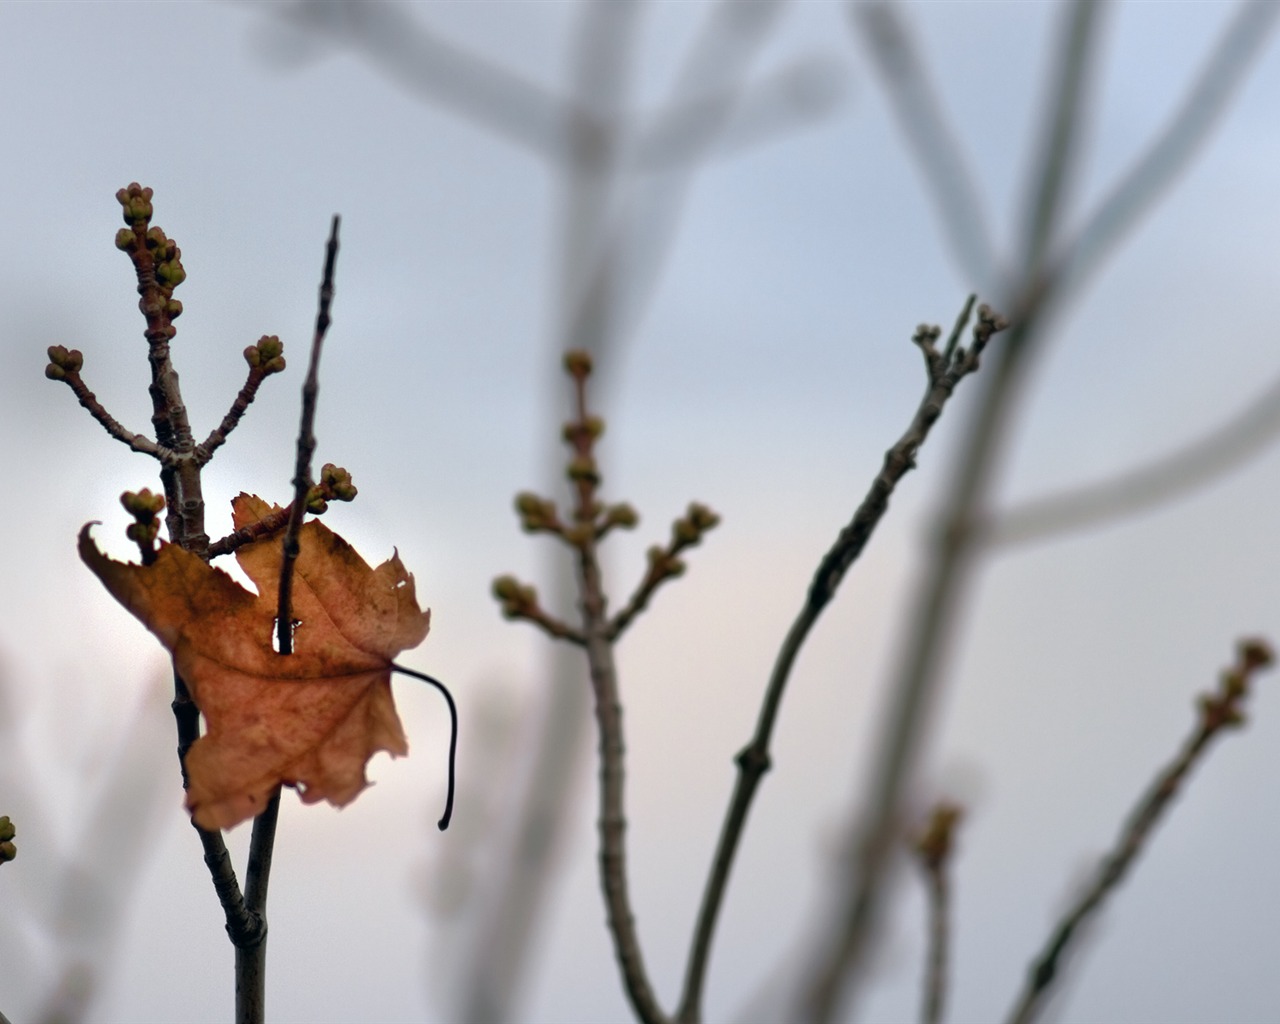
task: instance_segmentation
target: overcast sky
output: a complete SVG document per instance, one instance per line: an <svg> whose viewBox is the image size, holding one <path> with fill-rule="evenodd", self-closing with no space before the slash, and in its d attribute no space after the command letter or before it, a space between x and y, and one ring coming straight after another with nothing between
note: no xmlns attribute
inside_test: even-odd
<svg viewBox="0 0 1280 1024"><path fill-rule="evenodd" d="M359 49L285 28L266 4L50 3L9 2L0 13L5 258L0 258L0 413L8 538L0 613L0 810L18 823L19 860L0 869L0 1008L17 1022L35 1015L74 942L99 959L94 1021L219 1021L230 1017L232 952L181 801L161 649L77 561L74 536L91 519L104 549L127 557L120 492L156 484L152 463L111 440L42 369L52 343L83 350L86 383L131 430L150 430L145 350L129 261L114 249L118 188L134 180L155 188L156 222L181 244L188 274L174 355L193 419L208 431L243 380L242 348L267 332L283 337L291 368L273 379L205 476L212 535L229 532L229 499L241 490L287 501L300 386L329 216L343 214L334 322L324 359L317 457L351 469L361 496L325 519L375 564L397 548L433 618L429 640L404 660L453 684L463 719L463 787L453 830L436 832L444 785L445 710L432 692L395 682L413 754L369 767L378 784L341 812L285 797L271 898L269 1012L273 1021L449 1019L460 941L441 914L484 893L547 686L546 639L497 615L487 585L505 571L550 587L549 542L521 535L510 506L515 491L545 485L567 394L556 378L563 180L544 155L450 106L415 95ZM977 279L955 260L845 4L795 1L781 15L751 77L803 67L828 112L717 148L692 180L647 301L630 312L603 392L605 494L636 505L643 523L609 552L615 607L688 500L707 502L724 520L620 646L628 735L633 902L660 999L674 1004L698 895L733 778L732 756L748 738L770 663L816 564L912 415L925 381L911 335L919 321L949 324ZM954 1021L1000 1018L1064 899L1192 724L1194 694L1211 686L1243 634L1280 636L1279 453L1270 449L1187 498L1131 518L992 556L970 591L917 800L948 794L969 804L956 865ZM1059 315L1019 407L997 491L1007 503L1123 472L1222 425L1280 374L1278 51L1267 44L1198 158ZM927 525L972 396L964 384L799 663L728 902L709 980L708 1020L753 1019L747 1000L775 991L823 901L894 662ZM1065 1020L1261 1020L1279 1017L1280 698L1264 682L1247 728L1216 748L1101 924L1060 1009ZM1062 12L1054 3L905 3L967 158L999 253L1012 252ZM1231 13L1229 3L1119 3L1104 15L1085 150L1067 221L1080 223L1170 116ZM627 1020L595 879L594 770L583 758L564 862L522 997L521 1021ZM579 3L429 2L397 9L556 95L566 94ZM923 909L916 885L903 884L862 1010L867 1021L915 1018L923 953ZM663 101L709 4L652 2L634 46L634 105L649 112ZM59 912L63 864L89 854L124 907L90 935L92 885ZM470 888L440 868L462 850L479 872ZM99 833L86 826L113 795L124 809ZM133 801L110 789L123 776L139 788ZM242 865L248 828L230 839Z"/></svg>

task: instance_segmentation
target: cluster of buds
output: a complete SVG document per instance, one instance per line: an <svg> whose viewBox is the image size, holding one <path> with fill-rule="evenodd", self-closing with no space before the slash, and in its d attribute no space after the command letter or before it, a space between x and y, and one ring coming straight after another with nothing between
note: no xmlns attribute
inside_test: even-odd
<svg viewBox="0 0 1280 1024"><path fill-rule="evenodd" d="M136 181L128 186L117 191L116 197L123 208L123 217L126 224L131 226L148 224L153 214L153 207L151 202L153 195L153 190L148 187L142 187Z"/></svg>
<svg viewBox="0 0 1280 1024"><path fill-rule="evenodd" d="M48 348L47 353L50 361L45 370L46 377L52 380L65 380L71 375L78 374L83 365L83 354L77 349L69 350L60 344Z"/></svg>
<svg viewBox="0 0 1280 1024"><path fill-rule="evenodd" d="M1268 643L1259 639L1250 639L1240 643L1236 665L1224 672L1217 692L1213 694L1202 694L1199 699L1199 708L1201 716L1201 728L1206 732L1212 732L1222 728L1238 727L1244 724L1246 718L1240 704L1247 695L1251 677L1257 670L1268 667L1274 662L1274 654Z"/></svg>
<svg viewBox="0 0 1280 1024"><path fill-rule="evenodd" d="M166 506L164 495L153 494L149 489L145 488L138 492L127 491L122 494L120 500L125 510L134 517L135 522L126 527L126 536L140 546L144 553L153 549L159 530L159 514Z"/></svg>
<svg viewBox="0 0 1280 1024"><path fill-rule="evenodd" d="M17 833L8 815L0 817L0 863L14 860L16 856L16 846L12 841Z"/></svg>
<svg viewBox="0 0 1280 1024"><path fill-rule="evenodd" d="M355 499L358 492L348 471L331 463L326 463L322 468L320 481L312 486L307 495L306 508L309 513L316 515L322 514L327 510L328 501L335 500L349 502Z"/></svg>
<svg viewBox="0 0 1280 1024"><path fill-rule="evenodd" d="M924 830L916 836L912 844L914 850L926 869L931 872L938 872L949 858L953 847L956 828L963 816L963 810L957 805L944 801L936 805Z"/></svg>
<svg viewBox="0 0 1280 1024"><path fill-rule="evenodd" d="M520 583L514 576L505 575L495 579L491 586L491 592L501 605L503 616L509 619L532 618L540 611L536 590L533 586Z"/></svg>
<svg viewBox="0 0 1280 1024"><path fill-rule="evenodd" d="M119 230L115 238L115 247L129 254L141 274L144 267L152 268L154 275L155 293L143 294L141 309L149 317L163 314L165 321L158 330L171 339L177 333L171 322L182 314L183 304L173 297L173 290L185 280L186 273L181 261L181 249L159 226L148 227L153 213L152 199L153 191L135 182L117 192L116 196L123 209L123 219L128 226Z"/></svg>
<svg viewBox="0 0 1280 1024"><path fill-rule="evenodd" d="M243 354L251 370L260 370L263 377L283 371L286 365L283 355L283 345L278 336L272 335L263 335L256 344L245 348Z"/></svg>
<svg viewBox="0 0 1280 1024"><path fill-rule="evenodd" d="M657 579L672 578L682 575L686 567L684 561L678 557L679 551L699 544L704 534L720 523L719 516L709 508L699 503L691 503L683 516L673 522L671 540L666 548L655 546L648 550L649 572L650 576Z"/></svg>

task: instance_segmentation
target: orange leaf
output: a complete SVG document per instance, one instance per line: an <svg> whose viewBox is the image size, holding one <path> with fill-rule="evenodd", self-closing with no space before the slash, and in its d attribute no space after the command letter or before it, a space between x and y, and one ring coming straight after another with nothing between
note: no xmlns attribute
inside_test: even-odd
<svg viewBox="0 0 1280 1024"><path fill-rule="evenodd" d="M259 591L255 596L227 575L176 545L163 544L152 566L116 562L99 552L85 525L79 537L80 556L116 599L146 625L172 653L176 671L188 687L207 724L207 733L191 747L186 760L189 782L186 803L197 825L208 830L229 828L260 813L277 783L294 784L306 804L325 799L336 806L348 804L368 784L364 766L379 749L401 756L409 751L390 690L391 661L398 652L419 645L428 632L429 614L417 605L413 580L396 555L372 570L348 543L317 521L302 525L293 585L294 653L279 655L272 646L282 559L280 533L238 548L236 558ZM274 510L258 497L242 494L232 501L237 530L263 518Z"/></svg>

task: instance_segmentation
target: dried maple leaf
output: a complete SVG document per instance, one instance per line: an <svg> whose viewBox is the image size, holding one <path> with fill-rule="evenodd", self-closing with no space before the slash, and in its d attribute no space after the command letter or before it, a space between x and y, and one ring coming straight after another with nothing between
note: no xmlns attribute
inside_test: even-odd
<svg viewBox="0 0 1280 1024"><path fill-rule="evenodd" d="M396 555L373 570L348 543L317 521L302 526L293 587L294 653L277 654L272 643L282 556L280 534L238 548L236 558L259 591L255 596L227 575L176 545L163 544L152 566L116 562L99 552L85 525L79 537L80 556L116 599L146 625L172 653L175 666L207 722L207 733L191 747L186 760L189 782L186 804L198 826L207 829L229 828L260 813L277 783L296 785L303 801L346 805L368 784L364 767L374 753L408 754L406 741L392 698L389 680L393 656L422 642L428 631L430 615L417 605L413 580ZM232 502L237 530L260 520L274 510L258 497L242 494Z"/></svg>

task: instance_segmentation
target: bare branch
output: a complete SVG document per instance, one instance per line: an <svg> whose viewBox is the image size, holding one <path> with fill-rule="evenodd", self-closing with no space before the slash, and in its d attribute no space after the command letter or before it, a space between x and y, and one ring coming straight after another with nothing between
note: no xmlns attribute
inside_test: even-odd
<svg viewBox="0 0 1280 1024"><path fill-rule="evenodd" d="M959 265L984 289L996 286L997 258L983 205L956 135L952 130L900 7L887 2L850 5L852 23L860 30L889 97L894 112L925 180L939 215L945 237Z"/></svg>
<svg viewBox="0 0 1280 1024"><path fill-rule="evenodd" d="M62 380L69 386L81 405L104 427L110 436L128 446L131 450L147 454L167 465L173 465L175 454L143 435L129 431L110 415L84 383L79 372L84 358L78 349L68 350L62 346L51 346L48 351L50 362L46 368L46 376L54 380Z"/></svg>
<svg viewBox="0 0 1280 1024"><path fill-rule="evenodd" d="M681 575L685 568L684 562L678 557L681 552L700 543L704 533L719 524L719 516L704 505L691 503L685 515L673 523L671 539L665 547L655 546L649 550L647 572L626 606L609 621L605 635L611 641L619 637L636 616L645 609L656 590L665 582ZM597 541L604 531L597 531Z"/></svg>
<svg viewBox="0 0 1280 1024"><path fill-rule="evenodd" d="M1198 723L1178 756L1160 774L1130 814L1111 853L1103 861L1094 880L1054 930L1047 943L1030 968L1027 984L1009 1019L1011 1024L1028 1024L1038 1015L1058 974L1063 956L1069 949L1076 931L1118 886L1151 837L1153 830L1179 793L1184 781L1204 754L1210 741L1225 729L1239 727L1244 723L1243 703L1255 672L1270 665L1275 660L1268 643L1258 640L1241 641L1236 664L1224 673L1217 692L1200 696Z"/></svg>
<svg viewBox="0 0 1280 1024"><path fill-rule="evenodd" d="M989 525L975 527L983 543L994 548L1032 542L1118 520L1195 491L1232 471L1267 449L1280 433L1280 377L1231 420L1192 442L1140 466L1117 473L1110 478L1032 500L990 517Z"/></svg>
<svg viewBox="0 0 1280 1024"><path fill-rule="evenodd" d="M596 497L599 475L595 468L594 443L599 434L586 410L585 381L591 370L591 360L585 353L570 353L564 362L575 382L578 429L566 430L566 438L575 450L569 471L576 497L574 516L579 526L578 569L583 632L595 705L599 742L600 800L599 804L600 874L609 927L626 991L636 1014L644 1024L665 1024L668 1018L657 1001L646 971L632 910L627 879L624 752L622 714L602 577L596 551L597 541L594 526L599 507Z"/></svg>
<svg viewBox="0 0 1280 1024"><path fill-rule="evenodd" d="M246 348L243 353L249 366L247 379L221 423L195 451L197 461L202 465L208 463L216 449L226 442L227 437L237 425L252 402L262 381L268 376L284 369L283 347L278 337L264 335L257 344Z"/></svg>
<svg viewBox="0 0 1280 1024"><path fill-rule="evenodd" d="M1242 0L1195 81L1170 121L1087 220L1074 241L1066 249L1069 276L1074 284L1094 268L1178 177L1186 169L1224 113L1234 95L1271 37L1280 7L1269 0Z"/></svg>
<svg viewBox="0 0 1280 1024"><path fill-rule="evenodd" d="M327 244L317 316L308 369L302 392L302 406L293 483L294 493L284 539L279 591L277 622L278 649L281 654L292 653L291 595L293 571L299 552L298 536L307 507L309 495L313 486L311 462L317 442L314 433L314 421L319 389L318 366L324 339L330 324L330 309L334 293L334 273L338 247L339 216L334 215Z"/></svg>
<svg viewBox="0 0 1280 1024"><path fill-rule="evenodd" d="M1062 9L1063 24L1056 79L1053 84L1039 155L1032 163L1024 224L1025 234L1022 247L1026 277L1033 281L1038 277L1056 239L1055 233L1060 222L1070 178L1080 157L1080 143L1086 115L1083 110L1086 89L1091 79L1087 73L1098 41L1098 20L1106 10L1102 3L1069 4Z"/></svg>
<svg viewBox="0 0 1280 1024"><path fill-rule="evenodd" d="M508 140L556 162L567 161L571 146L568 124L574 105L538 84L434 34L400 4L371 0L302 0L296 4L265 4L266 10L302 28L324 33L348 45L354 44L368 52L373 66L417 96L441 105Z"/></svg>
<svg viewBox="0 0 1280 1024"><path fill-rule="evenodd" d="M929 384L908 428L886 454L882 468L859 507L818 566L802 608L784 640L773 667L753 737L735 758L739 771L704 892L689 955L678 1020L690 1022L700 1019L702 993L712 940L728 880L756 789L771 766L770 739L794 662L811 629L836 592L847 571L859 557L888 507L888 502L899 481L914 467L916 456L960 380L978 369L979 358L989 338L1007 324L983 305L970 348L961 349L950 340L943 354L934 347L941 329L921 326L913 339L925 357ZM975 300L972 295L967 301L960 320L962 330Z"/></svg>
<svg viewBox="0 0 1280 1024"><path fill-rule="evenodd" d="M926 878L929 922L927 963L921 1019L924 1024L942 1024L948 981L948 968L950 937L950 883L948 871L954 842L954 833L963 813L959 807L942 801L936 806L923 833L914 840L912 847Z"/></svg>

